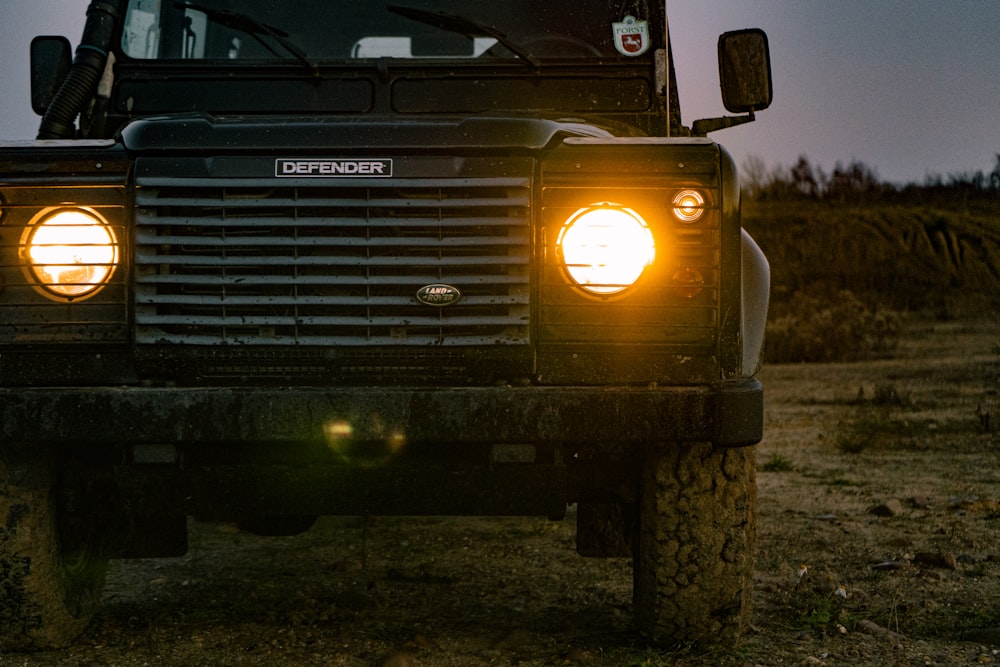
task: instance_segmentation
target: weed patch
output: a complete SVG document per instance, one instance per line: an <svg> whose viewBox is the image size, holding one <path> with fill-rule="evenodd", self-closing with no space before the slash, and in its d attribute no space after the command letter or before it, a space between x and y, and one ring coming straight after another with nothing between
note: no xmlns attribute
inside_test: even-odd
<svg viewBox="0 0 1000 667"><path fill-rule="evenodd" d="M854 417L840 424L834 438L835 446L841 451L848 454L858 454L884 442L887 436L894 433L893 421L888 411L881 408L863 408Z"/></svg>
<svg viewBox="0 0 1000 667"><path fill-rule="evenodd" d="M762 469L765 472L789 472L795 469L794 468L790 460L779 454L774 454L763 464Z"/></svg>
<svg viewBox="0 0 1000 667"><path fill-rule="evenodd" d="M987 628L1000 627L1000 605L995 605L985 609L978 609L970 610L960 617L959 622L959 629L965 631L976 629Z"/></svg>
<svg viewBox="0 0 1000 667"><path fill-rule="evenodd" d="M813 292L802 292L793 296L787 304L776 307L767 325L766 338L767 342L766 355L769 362L785 363L855 361L890 357L898 345L900 322L898 314L887 310L866 306L853 292L844 290L831 295Z"/></svg>

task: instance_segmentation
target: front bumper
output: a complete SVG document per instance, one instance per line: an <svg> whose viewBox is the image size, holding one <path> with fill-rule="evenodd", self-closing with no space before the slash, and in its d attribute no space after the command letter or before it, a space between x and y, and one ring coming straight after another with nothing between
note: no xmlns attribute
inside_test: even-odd
<svg viewBox="0 0 1000 667"><path fill-rule="evenodd" d="M0 419L4 443L48 443L77 448L175 444L193 450L214 445L330 445L331 440L350 439L355 442L439 443L564 445L623 446L664 442L711 441L720 446L743 446L760 442L763 423L763 390L758 380L751 379L710 387L632 388L580 387L410 388L35 388L0 389Z"/></svg>
<svg viewBox="0 0 1000 667"><path fill-rule="evenodd" d="M712 441L721 446L743 446L759 441L762 434L762 387L755 379L712 387L637 388L521 387L430 389L400 388L0 388L1 453L47 451L56 453L63 483L62 509L71 524L117 526L121 556L178 555L186 549L184 515L235 522L256 518L337 514L360 515L533 515L560 518L572 501L635 502L634 465L649 448L674 446L685 441Z"/></svg>

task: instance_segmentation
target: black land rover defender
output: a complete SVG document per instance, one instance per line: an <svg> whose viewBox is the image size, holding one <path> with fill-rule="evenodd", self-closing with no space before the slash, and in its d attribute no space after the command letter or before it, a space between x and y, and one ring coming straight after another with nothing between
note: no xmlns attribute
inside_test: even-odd
<svg viewBox="0 0 1000 667"><path fill-rule="evenodd" d="M37 38L32 44L32 103L42 117L38 139L0 146L0 650L65 645L84 628L99 599L108 558L183 555L188 517L227 521L266 535L304 531L318 514L456 514L561 516L575 503L580 554L634 556L636 625L654 641L711 641L736 637L750 610L755 495L753 447L762 436L762 389L757 380L769 282L767 261L740 225L740 193L734 161L706 133L752 119L772 99L766 39L757 29L726 33L718 43L723 99L732 116L681 124L663 2L583 0L92 0L75 58L65 38Z"/></svg>

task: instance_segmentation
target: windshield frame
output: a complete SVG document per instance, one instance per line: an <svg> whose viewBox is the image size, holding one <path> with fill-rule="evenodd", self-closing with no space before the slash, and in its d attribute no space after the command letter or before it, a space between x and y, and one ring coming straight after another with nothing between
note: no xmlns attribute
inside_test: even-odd
<svg viewBox="0 0 1000 667"><path fill-rule="evenodd" d="M322 60L307 53L308 66L290 53L268 59L247 59L135 58L120 50L126 26L123 19L113 43L114 59L111 92L107 102L109 134L138 118L166 115L222 117L271 117L329 119L395 117L401 122L422 117L488 116L532 118L592 123L621 136L644 136L683 131L675 89L662 36L638 57L552 57L543 59L539 68L510 53L502 58L406 58L378 57ZM611 24L598 26L608 43L615 37ZM391 4L421 0L380 0ZM128 0L133 3L174 0ZM328 0L282 0L290 3ZM189 0L199 4L221 0ZM463 0L426 0L457 3ZM283 30L275 21L264 21Z"/></svg>
<svg viewBox="0 0 1000 667"><path fill-rule="evenodd" d="M123 60L151 63L198 62L207 65L226 62L230 67L261 66L298 61L310 67L344 65L365 66L386 61L393 64L446 62L455 66L472 66L484 61L495 67L514 61L537 68L544 64L564 62L616 63L647 62L666 44L662 2L647 11L645 2L624 2L622 12L609 10L605 3L562 0L554 4L527 0L493 0L481 3L458 0L387 0L347 3L335 0L236 0L129 0L117 49ZM195 7L216 9L215 14L226 14L227 21L200 12ZM344 7L361 7L347 15ZM626 42L640 45L630 51Z"/></svg>

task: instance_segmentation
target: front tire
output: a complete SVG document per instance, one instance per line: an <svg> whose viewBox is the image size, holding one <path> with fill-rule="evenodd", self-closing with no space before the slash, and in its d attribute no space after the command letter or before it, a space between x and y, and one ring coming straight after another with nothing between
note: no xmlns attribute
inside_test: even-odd
<svg viewBox="0 0 1000 667"><path fill-rule="evenodd" d="M48 457L38 452L17 451L5 444L0 456L0 654L10 651L33 650L64 646L73 641L86 627L99 604L106 573L106 560L92 555L86 548L64 548L57 525L55 469Z"/></svg>
<svg viewBox="0 0 1000 667"><path fill-rule="evenodd" d="M753 448L716 449L708 442L662 448L646 455L642 473L638 536L634 548L634 611L639 630L655 644L733 644L749 621L752 594L756 513L755 454Z"/></svg>

